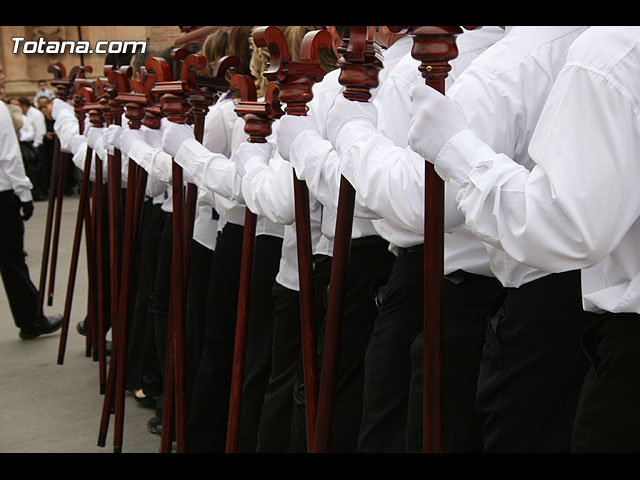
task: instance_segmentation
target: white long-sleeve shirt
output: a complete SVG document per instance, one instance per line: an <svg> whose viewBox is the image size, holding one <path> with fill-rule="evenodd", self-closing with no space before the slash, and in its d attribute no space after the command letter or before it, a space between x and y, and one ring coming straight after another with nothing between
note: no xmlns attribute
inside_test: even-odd
<svg viewBox="0 0 640 480"><path fill-rule="evenodd" d="M467 68L447 92L462 108L469 123L479 136L498 152L503 153L529 170L534 164L529 154L528 147L543 107L555 80L565 61L566 51L576 38L588 28L584 26L517 26L508 28L505 38L490 48ZM504 286L515 288L547 275L549 273L517 261L503 251L485 243L491 265L491 269Z"/></svg>
<svg viewBox="0 0 640 480"><path fill-rule="evenodd" d="M37 148L42 144L44 136L46 135L46 124L44 115L41 111L36 108L30 107L27 111L25 115L30 121L32 123L34 130L33 146Z"/></svg>
<svg viewBox="0 0 640 480"><path fill-rule="evenodd" d="M30 118L23 114L22 118L23 122L22 121L22 126L19 131L19 138L20 142L26 142L33 143L36 135L36 131L32 121Z"/></svg>
<svg viewBox="0 0 640 480"><path fill-rule="evenodd" d="M9 111L4 102L0 101L0 191L8 191L13 190L19 197L22 202L32 201L31 189L33 188L32 184L26 175L23 163L18 140Z"/></svg>
<svg viewBox="0 0 640 480"><path fill-rule="evenodd" d="M574 42L567 53L567 59L552 88L531 141L529 150L535 165L530 171L489 147L470 130L459 132L442 149L435 162L439 171L448 178L466 218L466 224L487 242L504 250L516 260L550 272L582 269L583 304L587 311L640 312L640 257L637 246L640 242L640 192L637 187L640 165L637 157L640 145L640 27L617 27L591 27Z"/></svg>
<svg viewBox="0 0 640 480"><path fill-rule="evenodd" d="M198 187L212 191L216 209L221 219L219 223L221 229L226 222L244 226L246 208L241 197L241 179L237 174L233 154L239 143L247 140L247 136L244 132L244 121L235 114L235 102L230 98L221 98L215 105L216 109L211 109L205 120L205 129L202 144L194 139L188 139L181 144L176 153L176 159L190 174ZM264 217L258 217L255 235L265 234L282 238L284 234L284 227L275 223Z"/></svg>
<svg viewBox="0 0 640 480"><path fill-rule="evenodd" d="M566 49L586 27L512 27L505 36L495 26L493 31L494 45L489 45L490 31L473 48L471 40L485 28L464 33L458 40L466 39L469 52L462 57L464 70L453 60L457 77L453 78L447 92L461 104L471 123L492 144L522 164L531 165L526 148L551 85L563 63ZM413 85L425 83L423 79L412 74L413 68L417 69L417 62L408 55L388 77L394 80L386 90L390 95L386 98L380 93L374 101L380 112L378 126L394 125L393 129L385 129L387 140L379 136L364 136L356 125L350 132L345 129L346 138L341 143L349 146L349 154L344 156L343 173L356 185L370 208L385 218L378 225L388 230L387 237L392 245L405 246L417 241L412 236L421 238L424 225L424 160L409 148L401 149L394 145L407 146L409 93ZM488 246L462 225L463 218L449 189L445 186L445 274L459 269L488 276L496 276L504 285L514 287L547 274L518 263L500 251ZM405 124L404 129L394 127ZM351 136L359 141L350 141Z"/></svg>
<svg viewBox="0 0 640 480"><path fill-rule="evenodd" d="M291 290L300 291L297 249L297 236L295 218L295 198L293 182L294 171L292 166L279 155L275 143L271 149L272 154L267 162L262 159L252 159L245 162L246 173L242 177L242 195L247 206L254 213L264 216L271 221L284 226L279 270L275 280L279 284ZM309 197L310 225L312 246L317 245L321 235L321 228L322 206L310 193ZM272 125L273 134L268 138L273 138L277 133L278 121Z"/></svg>
<svg viewBox="0 0 640 480"><path fill-rule="evenodd" d="M419 62L411 57L412 38L407 37L393 44L402 47L402 56L382 79L381 85L372 101L379 111L377 125L357 125L352 122L341 130L338 153L342 160L340 172L353 184L369 211L368 215L378 234L390 242L390 249L395 252L398 247L406 248L423 243L424 209L424 160L407 148L408 139L410 96L411 86L424 83L418 69ZM469 232L461 232L445 237L445 274L459 269L485 275L491 275L483 245ZM447 84L452 83L457 75L476 57L489 46L504 36L500 27L484 27L485 31L477 30L464 32L458 39L460 55L452 64L452 75L447 78Z"/></svg>

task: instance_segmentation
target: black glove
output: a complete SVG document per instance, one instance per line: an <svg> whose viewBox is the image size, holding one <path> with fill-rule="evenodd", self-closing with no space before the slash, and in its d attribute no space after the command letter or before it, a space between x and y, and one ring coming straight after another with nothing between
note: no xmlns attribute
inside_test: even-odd
<svg viewBox="0 0 640 480"><path fill-rule="evenodd" d="M21 218L25 221L29 220L33 214L34 208L33 202L31 201L27 201L29 202L21 202L21 208L23 213Z"/></svg>

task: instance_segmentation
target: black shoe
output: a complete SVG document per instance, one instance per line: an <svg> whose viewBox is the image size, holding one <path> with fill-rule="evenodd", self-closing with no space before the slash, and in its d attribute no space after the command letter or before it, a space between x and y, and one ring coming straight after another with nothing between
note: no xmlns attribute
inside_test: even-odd
<svg viewBox="0 0 640 480"><path fill-rule="evenodd" d="M21 329L19 335L21 339L30 339L35 338L41 335L46 334L52 333L60 329L62 325L62 315L56 315L49 317L43 317L41 321L36 325L29 329Z"/></svg>
<svg viewBox="0 0 640 480"><path fill-rule="evenodd" d="M80 335L85 336L86 336L86 323L85 325L86 319L83 320L77 323L76 328L77 331Z"/></svg>
<svg viewBox="0 0 640 480"><path fill-rule="evenodd" d="M160 435L162 434L162 417L158 416L153 416L147 423L148 431L155 434Z"/></svg>

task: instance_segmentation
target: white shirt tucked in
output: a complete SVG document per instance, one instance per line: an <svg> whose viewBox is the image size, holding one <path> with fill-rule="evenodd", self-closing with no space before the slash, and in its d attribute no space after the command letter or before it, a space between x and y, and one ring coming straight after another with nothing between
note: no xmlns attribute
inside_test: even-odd
<svg viewBox="0 0 640 480"><path fill-rule="evenodd" d="M631 312L640 313L640 255L637 247L640 242L640 192L636 184L640 175L640 117L640 27L617 27L592 27L575 40L568 51L566 63L556 79L541 115L529 149L534 165L531 171L492 149L469 130L461 131L445 145L435 161L438 169L448 177L466 217L467 225L487 242L506 251L512 258L552 273L582 268L583 307L590 311Z"/></svg>

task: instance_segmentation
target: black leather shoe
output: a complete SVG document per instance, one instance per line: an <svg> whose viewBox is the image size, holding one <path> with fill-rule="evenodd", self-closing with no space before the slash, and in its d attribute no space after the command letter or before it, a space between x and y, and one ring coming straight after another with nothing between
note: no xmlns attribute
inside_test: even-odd
<svg viewBox="0 0 640 480"><path fill-rule="evenodd" d="M86 327L85 323L86 319L77 323L76 328L77 331L80 335L85 336L86 336Z"/></svg>
<svg viewBox="0 0 640 480"><path fill-rule="evenodd" d="M21 329L19 335L21 339L30 339L35 338L41 335L46 334L52 333L60 329L62 325L62 315L55 315L48 317L43 317L41 321L36 325L32 328L28 329Z"/></svg>
<svg viewBox="0 0 640 480"><path fill-rule="evenodd" d="M162 433L162 418L159 416L153 416L147 423L148 430L149 432L154 434L161 435Z"/></svg>

